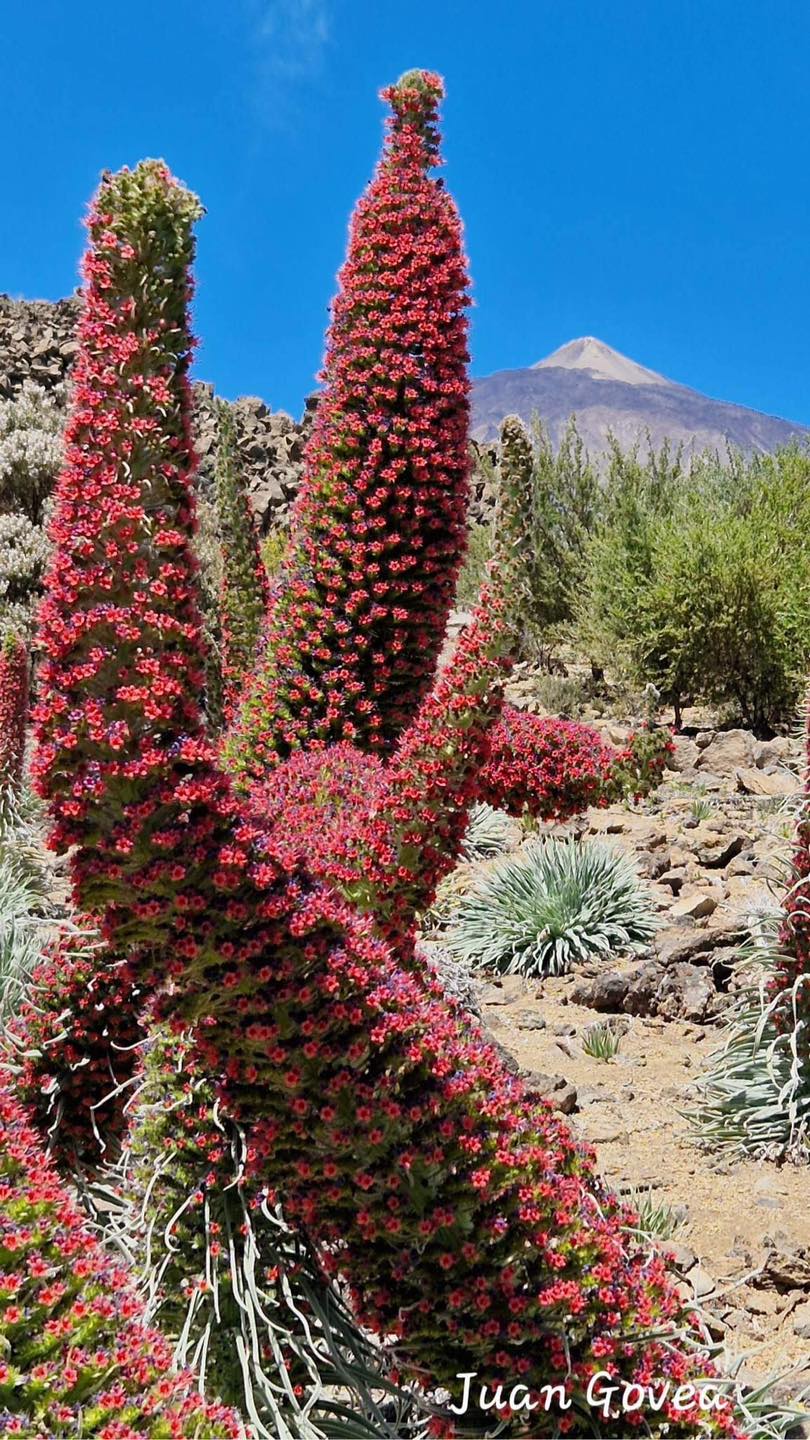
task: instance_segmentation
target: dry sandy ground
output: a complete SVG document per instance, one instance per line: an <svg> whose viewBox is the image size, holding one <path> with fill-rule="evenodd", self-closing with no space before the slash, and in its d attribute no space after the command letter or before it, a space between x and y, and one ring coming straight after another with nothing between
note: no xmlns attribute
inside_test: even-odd
<svg viewBox="0 0 810 1440"><path fill-rule="evenodd" d="M689 1272L701 1288L714 1290L706 1304L722 1318L715 1331L735 1356L745 1355L745 1373L762 1376L807 1368L802 1383L810 1383L810 1341L794 1334L796 1307L810 1299L810 1290L786 1292L744 1284L745 1277L758 1269L766 1250L765 1238L780 1232L801 1245L810 1246L810 1169L723 1158L703 1152L692 1138L687 1121L679 1113L686 1105L689 1085L717 1044L717 1029L682 1022L631 1017L617 1057L609 1062L592 1059L565 1030L580 1032L602 1016L565 1000L572 977L549 979L542 984L505 976L500 989L488 984L482 993L483 1013L494 1036L526 1069L564 1076L577 1087L580 1107L570 1120L596 1147L600 1169L614 1187L652 1188L655 1198L682 1209L686 1218L671 1242L695 1252L700 1268ZM530 1028L533 1019L545 1021L545 1029Z"/></svg>

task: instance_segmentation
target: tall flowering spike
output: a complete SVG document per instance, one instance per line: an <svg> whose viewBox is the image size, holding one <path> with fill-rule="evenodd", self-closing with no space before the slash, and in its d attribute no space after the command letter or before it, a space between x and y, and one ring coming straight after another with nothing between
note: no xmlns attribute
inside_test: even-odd
<svg viewBox="0 0 810 1440"><path fill-rule="evenodd" d="M237 1440L245 1434L234 1413L219 1404L207 1404L196 1394L192 1375L173 1373L171 1346L143 1323L143 1307L122 1267L112 1261L89 1229L75 1200L62 1182L11 1090L8 1077L0 1071L0 1432L33 1440L66 1440L75 1435L106 1440Z"/></svg>
<svg viewBox="0 0 810 1440"><path fill-rule="evenodd" d="M186 311L191 296L192 224L202 210L197 199L174 180L161 162L145 161L135 169L104 177L88 218L90 248L84 262L85 288L64 469L59 480L52 534L55 550L40 616L40 644L45 656L36 718L39 744L35 770L41 791L50 797L56 847L81 839L89 852L106 842L138 779L172 781L182 740L202 736L199 702L204 680L204 658L191 538L195 524L188 476L193 466L187 370L192 350ZM114 853L123 864L138 833L126 823L114 843ZM88 897L87 912L103 908Z"/></svg>
<svg viewBox="0 0 810 1440"><path fill-rule="evenodd" d="M553 1382L567 1387L573 1408L561 1418L586 1434L594 1430L584 1393L597 1371L645 1384L653 1377L672 1381L659 1412L641 1402L640 1416L673 1436L734 1429L728 1411L700 1412L698 1397L682 1406L672 1387L682 1378L706 1374L706 1357L676 1333L685 1316L660 1258L634 1246L629 1216L594 1174L593 1163L560 1119L510 1075L480 1033L423 975L410 972L346 902L295 864L236 802L204 739L195 694L201 688L200 637L188 543L192 517L187 484L185 306L190 249L188 200L162 171L126 181L144 191L133 211L121 204L120 177L107 183L94 215L77 399L54 525L58 559L51 570L38 774L56 823L55 844L75 845L72 867L77 904L102 918L114 951L128 953L148 996L162 992L162 1017L193 1032L198 1061L209 1075L223 1077L223 1104L245 1130L251 1164L283 1197L286 1215L314 1242L324 1268L339 1271L359 1317L383 1336L399 1335L402 1371L454 1388L461 1370L510 1387L518 1375L531 1392ZM164 378L163 427L152 423L152 365ZM160 284L173 352L147 303ZM142 244L146 253L142 284L126 266ZM559 1415L531 1415L555 1434ZM157 258L149 246L184 240ZM525 1412L511 1426L525 1432Z"/></svg>
<svg viewBox="0 0 810 1440"><path fill-rule="evenodd" d="M218 406L218 445L216 469L216 497L223 566L220 605L222 636L225 720L229 724L233 721L246 679L252 672L256 663L269 597L267 575L261 558L254 518L240 471L235 426L230 406L221 401Z"/></svg>
<svg viewBox="0 0 810 1440"><path fill-rule="evenodd" d="M506 416L501 427L501 458L494 530L499 553L504 593L508 595L519 627L523 617L520 611L531 603L527 564L532 541L526 521L531 513L532 476L534 459L531 440L518 416Z"/></svg>
<svg viewBox="0 0 810 1440"><path fill-rule="evenodd" d="M438 76L416 70L382 93L392 109L381 161L354 215L327 342L323 392L307 454L304 480L294 511L291 545L269 621L267 659L250 690L227 753L236 775L256 779L277 759L312 742L348 740L373 753L388 753L431 685L465 544L468 485L467 273L459 218L453 201L430 169L439 163L438 108L444 89Z"/></svg>
<svg viewBox="0 0 810 1440"><path fill-rule="evenodd" d="M29 696L29 649L20 636L9 631L0 641L0 798L13 796L19 788L22 779Z"/></svg>

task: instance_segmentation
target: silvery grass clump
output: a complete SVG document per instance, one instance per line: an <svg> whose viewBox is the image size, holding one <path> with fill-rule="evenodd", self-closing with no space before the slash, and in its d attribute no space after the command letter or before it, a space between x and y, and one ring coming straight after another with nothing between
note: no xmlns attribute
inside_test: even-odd
<svg viewBox="0 0 810 1440"><path fill-rule="evenodd" d="M452 953L478 967L529 976L561 974L589 956L634 952L644 948L654 934L656 922L651 895L643 888L631 860L598 841L575 842L549 839L532 841L517 852L494 863L458 901L444 939Z"/></svg>
<svg viewBox="0 0 810 1440"><path fill-rule="evenodd" d="M738 962L744 981L734 1005L725 1013L723 1045L710 1057L708 1072L696 1082L697 1103L690 1118L700 1138L712 1148L730 1150L740 1154L805 1162L810 1160L810 1038L807 1034L807 1000L801 991L810 987L810 975L799 975L792 986L773 997L769 988L779 958L778 937L780 917L775 914L761 917L756 935L741 954Z"/></svg>
<svg viewBox="0 0 810 1440"><path fill-rule="evenodd" d="M496 809L485 803L472 805L469 814L468 826L464 838L461 851L463 859L470 861L495 857L511 847L520 832L515 820L504 812Z"/></svg>
<svg viewBox="0 0 810 1440"><path fill-rule="evenodd" d="M42 861L33 826L31 805L26 795L19 796L0 791L0 1027L14 1014L53 928L47 914L46 886Z"/></svg>

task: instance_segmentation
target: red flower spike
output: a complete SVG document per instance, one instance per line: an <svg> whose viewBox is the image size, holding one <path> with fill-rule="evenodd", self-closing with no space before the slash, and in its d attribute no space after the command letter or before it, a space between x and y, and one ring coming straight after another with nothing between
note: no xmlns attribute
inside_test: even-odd
<svg viewBox="0 0 810 1440"><path fill-rule="evenodd" d="M438 107L444 90L438 76L416 71L382 93L392 108L382 158L353 218L327 341L323 390L306 456L304 479L293 511L291 544L270 609L266 659L251 687L225 754L240 783L258 779L279 758L311 743L347 740L372 753L388 753L431 685L466 541L468 485L467 273L459 218L451 197L429 170L438 163Z"/></svg>
<svg viewBox="0 0 810 1440"><path fill-rule="evenodd" d="M24 641L13 632L8 632L0 641L0 792L16 793L22 780L26 725L28 714L29 688L29 653Z"/></svg>

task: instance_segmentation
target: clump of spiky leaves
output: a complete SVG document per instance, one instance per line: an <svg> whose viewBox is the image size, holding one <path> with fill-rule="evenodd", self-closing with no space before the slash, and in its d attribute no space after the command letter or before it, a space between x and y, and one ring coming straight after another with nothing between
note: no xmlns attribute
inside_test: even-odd
<svg viewBox="0 0 810 1440"><path fill-rule="evenodd" d="M740 956L742 966L751 966L751 978L740 987L739 997L726 1016L725 1044L712 1060L712 1069L698 1083L698 1103L693 1119L706 1143L749 1153L805 1159L810 1157L810 783L808 777L798 821L790 874L781 915L763 918L752 946ZM810 714L808 710L806 736L810 756Z"/></svg>
<svg viewBox="0 0 810 1440"><path fill-rule="evenodd" d="M116 1153L125 1125L125 1102L131 1086L143 1033L139 1019L143 998L125 962L104 944L88 917L62 934L47 947L30 973L26 994L7 1035L19 1065L18 1092L30 1107L32 1116L55 1159L68 1168L92 1167Z"/></svg>
<svg viewBox="0 0 810 1440"><path fill-rule="evenodd" d="M471 805L466 832L462 844L461 855L464 860L485 859L501 854L513 844L520 832L513 819L507 814L484 803Z"/></svg>
<svg viewBox="0 0 810 1440"><path fill-rule="evenodd" d="M18 1009L32 974L41 956L49 928L43 912L43 890L41 874L36 864L30 863L25 852L26 838L23 830L6 816L0 823L0 1024L5 1025Z"/></svg>
<svg viewBox="0 0 810 1440"><path fill-rule="evenodd" d="M268 625L267 656L250 689L227 754L235 775L256 780L279 757L317 741L349 741L370 752L387 752L415 713L432 682L465 545L468 484L467 274L458 215L450 194L431 171L440 163L437 124L443 85L438 76L415 70L382 93L391 108L383 154L373 178L354 215L327 342L323 391L307 450L304 479L295 506L289 547L277 584Z"/></svg>
<svg viewBox="0 0 810 1440"><path fill-rule="evenodd" d="M547 840L530 842L518 852L493 863L460 901L446 933L446 944L459 958L481 967L526 975L561 974L589 956L638 951L650 941L656 925L651 896L642 888L636 871L630 860L597 841L574 842Z"/></svg>
<svg viewBox="0 0 810 1440"><path fill-rule="evenodd" d="M218 402L218 442L216 466L216 498L220 542L222 550L222 579L220 603L224 711L226 724L233 720L245 682L256 664L269 596L267 577L261 557L255 523L241 473L235 425L231 408L226 402Z"/></svg>
<svg viewBox="0 0 810 1440"><path fill-rule="evenodd" d="M77 906L101 915L112 944L126 952L174 1025L193 1028L195 1051L207 1073L223 1077L223 1101L245 1129L252 1165L282 1194L287 1217L307 1233L323 1266L342 1275L361 1323L383 1336L397 1334L403 1372L453 1384L460 1370L476 1369L496 1383L518 1373L530 1391L555 1380L569 1387L573 1428L593 1431L584 1395L590 1376L610 1365L621 1378L668 1377L676 1384L712 1369L659 1259L627 1241L623 1208L596 1177L591 1158L557 1115L526 1092L474 1025L412 970L329 887L286 859L235 798L206 740L199 705L202 647L189 535L194 521L189 485L187 304L195 202L157 165L105 179L88 224L92 234L66 468L60 480L54 531L57 547L44 608L42 697L38 712L38 779L51 811L54 848L69 848ZM688 1410L670 1404L643 1418L672 1435L736 1429L730 1410L701 1414L696 1400Z"/></svg>
<svg viewBox="0 0 810 1440"><path fill-rule="evenodd" d="M126 1272L104 1252L49 1158L12 1091L7 1074L0 1070L0 1432L33 1440L68 1440L80 1435L88 1440L141 1440L237 1440L244 1433L234 1414L218 1404L208 1404L195 1395L192 1376L174 1374L170 1346L143 1323L142 1310Z"/></svg>
<svg viewBox="0 0 810 1440"><path fill-rule="evenodd" d="M786 958L779 950L776 918L770 919L771 936L741 954L740 965L751 970L734 1003L725 1013L723 1045L711 1058L709 1069L696 1084L697 1103L690 1117L702 1141L714 1148L768 1157L801 1160L810 1158L810 1068L806 1046L807 1014L805 993L810 985L810 976L798 974L789 986L774 990L774 982Z"/></svg>
<svg viewBox="0 0 810 1440"><path fill-rule="evenodd" d="M215 1395L244 1414L261 1440L318 1440L324 1436L415 1436L425 1431L428 1409L392 1379L392 1356L357 1325L336 1286L325 1275L308 1243L287 1226L279 1209L247 1174L247 1145L240 1128L221 1111L213 1085L196 1067L188 1040L159 1030L149 1042L139 1089L131 1104L132 1120L127 1148L116 1171L106 1175L103 1192L109 1205L111 1185L116 1197L110 1236L132 1256L136 1282L145 1302L146 1318L172 1341L176 1363L193 1368L205 1393Z"/></svg>
<svg viewBox="0 0 810 1440"><path fill-rule="evenodd" d="M601 1021L587 1027L582 1036L582 1050L591 1057L603 1062L607 1062L615 1058L621 1047L621 1032L607 1021Z"/></svg>
<svg viewBox="0 0 810 1440"><path fill-rule="evenodd" d="M634 1215L629 1224L633 1231L645 1240L670 1240L684 1223L684 1215L658 1195L651 1187L633 1189L625 1193L625 1198Z"/></svg>

